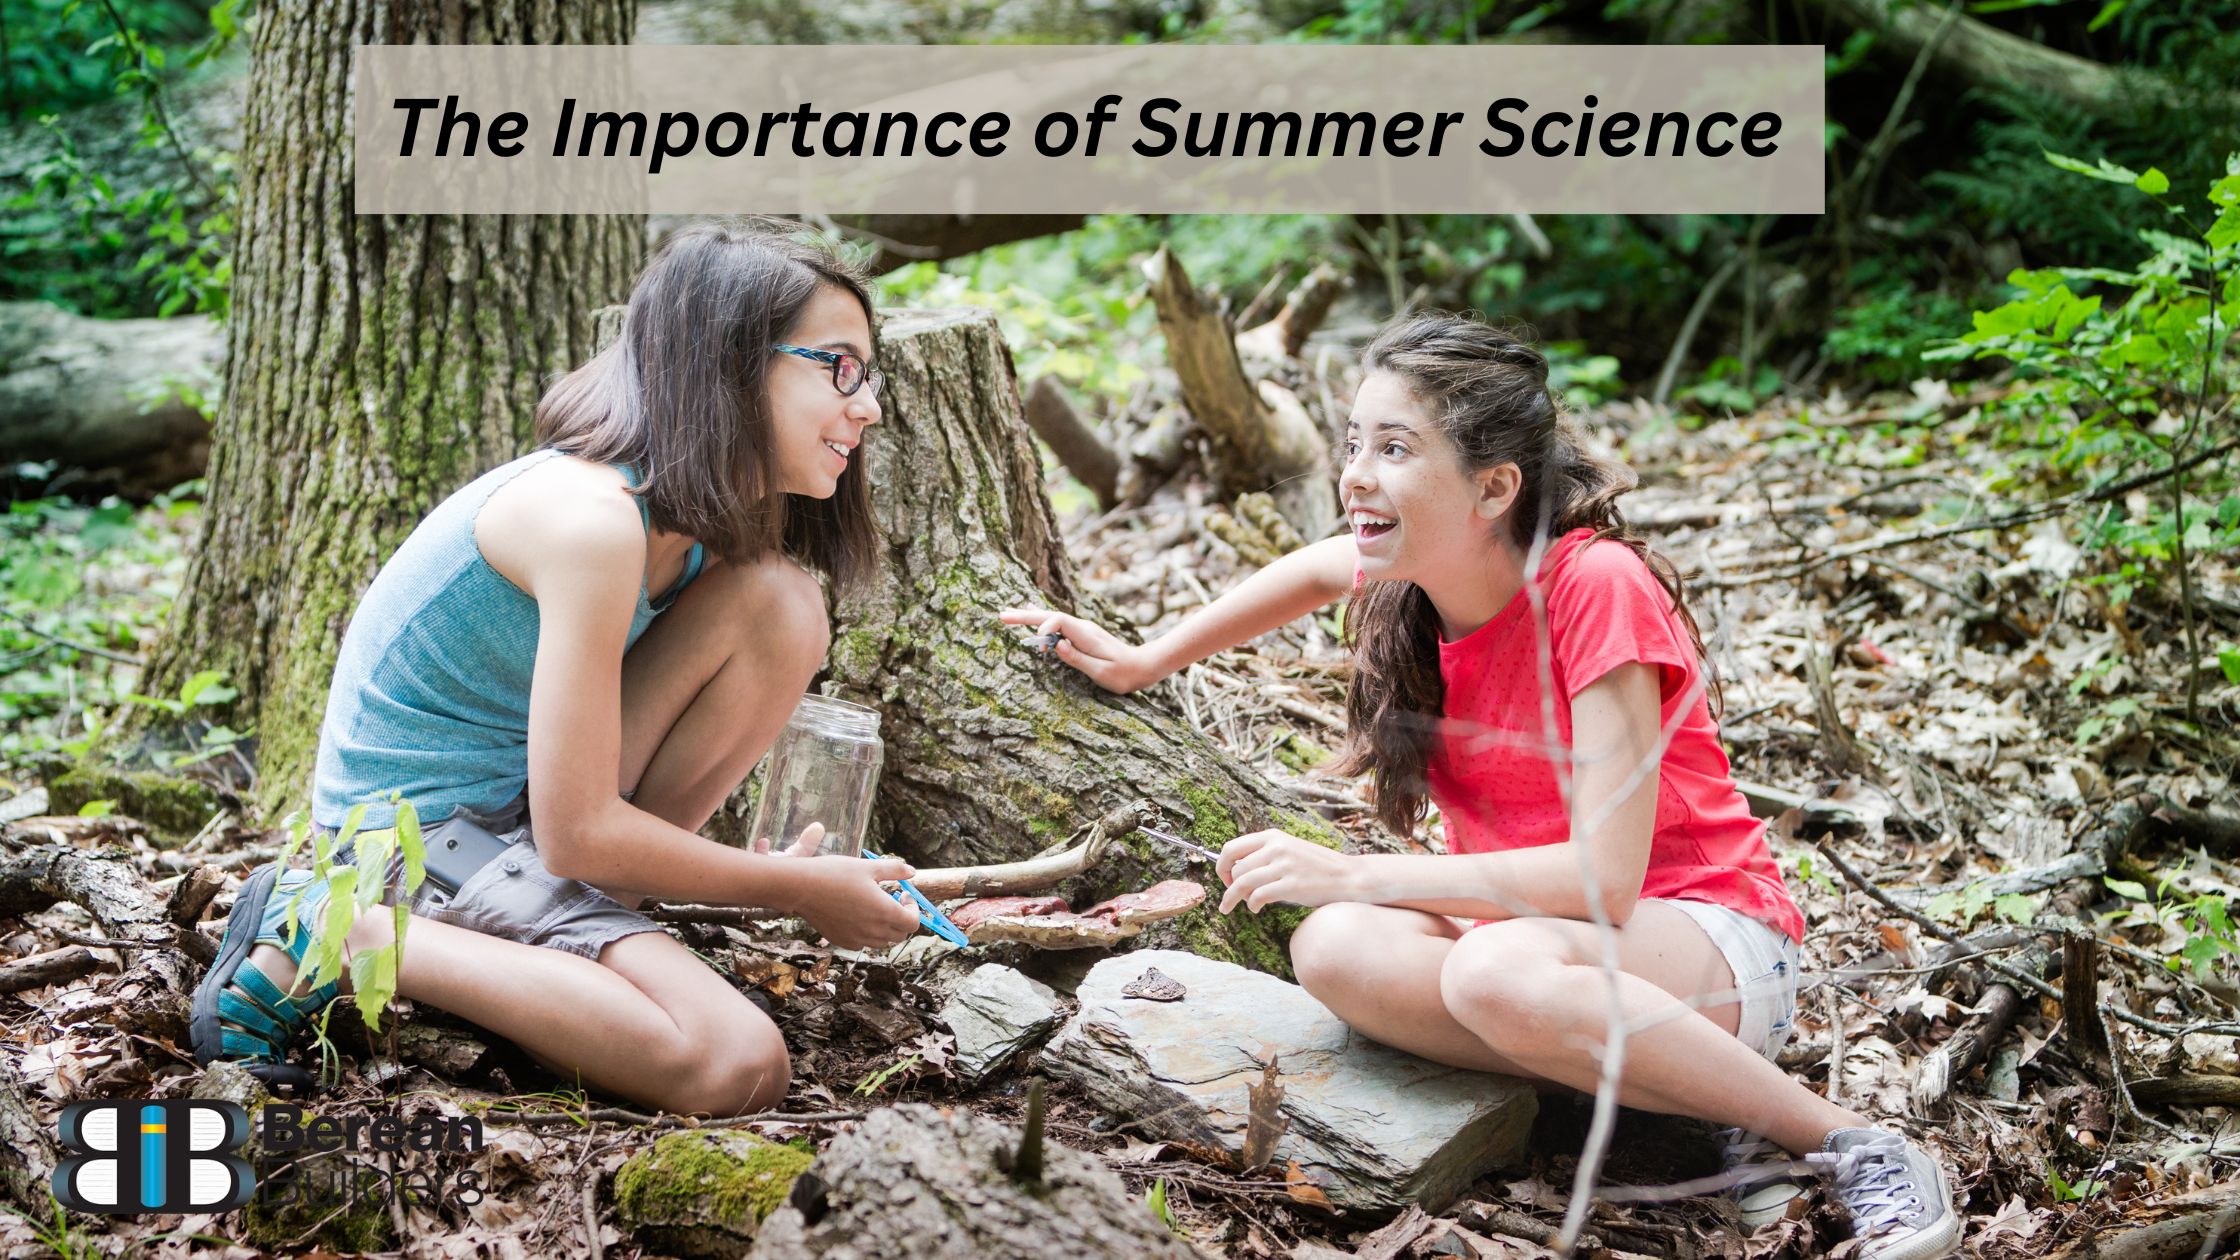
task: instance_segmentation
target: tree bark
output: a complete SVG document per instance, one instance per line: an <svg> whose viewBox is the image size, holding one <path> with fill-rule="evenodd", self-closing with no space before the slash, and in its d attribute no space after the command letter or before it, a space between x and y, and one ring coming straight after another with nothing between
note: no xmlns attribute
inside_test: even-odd
<svg viewBox="0 0 2240 1260"><path fill-rule="evenodd" d="M45 302L0 302L0 461L54 461L135 498L146 498L202 473L208 453L211 429L201 412L176 396L174 383L207 392L215 386L224 356L224 331L209 317L101 320L77 316Z"/></svg>
<svg viewBox="0 0 2240 1260"><path fill-rule="evenodd" d="M546 380L592 353L592 308L621 299L643 248L642 222L626 216L355 216L349 129L352 53L359 43L628 43L635 0L489 0L441 7L388 0L346 0L333 4L273 6L256 23L243 146L231 355L210 464L208 505L181 595L145 686L168 695L194 670L220 668L241 692L230 718L260 734L258 808L274 815L302 800L336 648L361 590L423 514L451 490L527 447L533 406Z"/></svg>
<svg viewBox="0 0 2240 1260"><path fill-rule="evenodd" d="M1026 425L1011 358L993 318L980 312L889 311L881 328L881 354L890 378L883 419L865 446L883 548L877 576L835 607L830 689L881 709L886 758L872 823L871 845L930 867L1013 861L1059 842L1119 807L1150 798L1212 848L1243 832L1278 825L1337 844L1337 835L1286 793L1224 753L1183 719L1162 688L1123 697L1105 693L1069 667L1035 656L996 615L1004 607L1036 605L1072 611L1125 634L1125 624L1081 590L1066 556ZM1145 942L1187 946L1280 974L1288 915L1218 917L1205 908L1146 932ZM1136 835L1067 888L1077 901L1134 891L1166 877L1212 878Z"/></svg>
<svg viewBox="0 0 2240 1260"><path fill-rule="evenodd" d="M1118 1260L1182 1260L1197 1254L1127 1190L1100 1161L1049 1141L1024 1142L1020 1133L969 1112L908 1103L874 1112L860 1127L833 1140L796 1183L788 1203L765 1220L750 1255L758 1260L880 1260L901 1253L933 1260L1035 1260L1055 1256Z"/></svg>

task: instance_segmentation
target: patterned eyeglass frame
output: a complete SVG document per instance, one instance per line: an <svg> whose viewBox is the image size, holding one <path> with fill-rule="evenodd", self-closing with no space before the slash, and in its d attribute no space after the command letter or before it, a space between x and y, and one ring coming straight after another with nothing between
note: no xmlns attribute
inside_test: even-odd
<svg viewBox="0 0 2240 1260"><path fill-rule="evenodd" d="M883 384L884 373L856 356L839 352L773 343L772 350L826 364L830 367L835 390L843 396L851 396L867 384L873 396L877 396ZM842 359L853 359L863 368L863 376L859 379L855 388L842 388L840 382L841 363Z"/></svg>

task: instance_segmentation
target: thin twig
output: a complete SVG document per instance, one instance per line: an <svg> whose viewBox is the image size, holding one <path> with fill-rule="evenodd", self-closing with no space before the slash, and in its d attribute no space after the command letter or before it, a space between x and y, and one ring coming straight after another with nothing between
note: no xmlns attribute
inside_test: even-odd
<svg viewBox="0 0 2240 1260"><path fill-rule="evenodd" d="M654 1128L721 1128L763 1123L817 1124L862 1120L869 1113L858 1111L810 1113L766 1112L734 1117L705 1119L667 1114L648 1114L621 1108L600 1108L579 1112L528 1113L506 1117L506 1122L519 1125L582 1125L594 1122L607 1122Z"/></svg>
<svg viewBox="0 0 2240 1260"><path fill-rule="evenodd" d="M147 62L140 36L128 27L111 0L101 0L102 7L108 15L123 45L134 54L137 70L145 84L143 94L183 167L212 207L222 204L222 198L208 182L204 173L193 159L173 125L168 110L163 101L161 86Z"/></svg>
<svg viewBox="0 0 2240 1260"><path fill-rule="evenodd" d="M145 660L141 658L78 642L43 630L21 615L10 610L0 609L0 615L20 625L32 634L60 646L115 662L144 668Z"/></svg>

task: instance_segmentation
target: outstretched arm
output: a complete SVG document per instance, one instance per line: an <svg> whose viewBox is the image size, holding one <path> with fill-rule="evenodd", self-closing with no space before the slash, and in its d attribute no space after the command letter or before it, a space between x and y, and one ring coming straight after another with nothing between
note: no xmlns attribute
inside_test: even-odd
<svg viewBox="0 0 2240 1260"><path fill-rule="evenodd" d="M1357 555L1351 535L1340 535L1292 551L1249 577L1150 643L1131 645L1094 624L1066 614L1035 608L1005 609L1000 615L1005 624L1035 626L1040 633L1058 633L1057 656L1109 691L1125 693L1141 689L1213 653L1240 644L1334 602L1351 590Z"/></svg>

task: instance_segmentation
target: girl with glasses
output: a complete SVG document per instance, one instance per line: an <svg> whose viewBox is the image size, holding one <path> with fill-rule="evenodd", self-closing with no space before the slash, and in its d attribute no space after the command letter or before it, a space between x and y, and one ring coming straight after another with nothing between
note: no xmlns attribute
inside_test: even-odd
<svg viewBox="0 0 2240 1260"><path fill-rule="evenodd" d="M432 511L373 579L347 628L327 703L313 784L313 823L333 832L361 805L364 830L393 829L395 793L423 819L428 878L413 895L396 990L510 1037L563 1078L673 1112L730 1115L779 1105L789 1082L788 1053L769 1015L636 909L646 898L768 907L802 915L837 946L882 947L907 937L918 921L880 886L911 873L903 861L816 854L821 828L736 850L696 834L776 739L828 651L825 583L842 588L870 566L874 540L860 443L880 417L872 308L864 280L836 257L783 236L705 225L672 237L635 283L618 340L550 388L535 414L539 449L477 478ZM238 1058L270 1081L307 1082L284 1058L297 1030L348 986L296 984L310 931L287 932L288 908L306 926L323 920L326 886L273 865L246 881L192 1015L195 1050L204 1062ZM362 914L347 937L353 954L393 941L395 915Z"/></svg>

